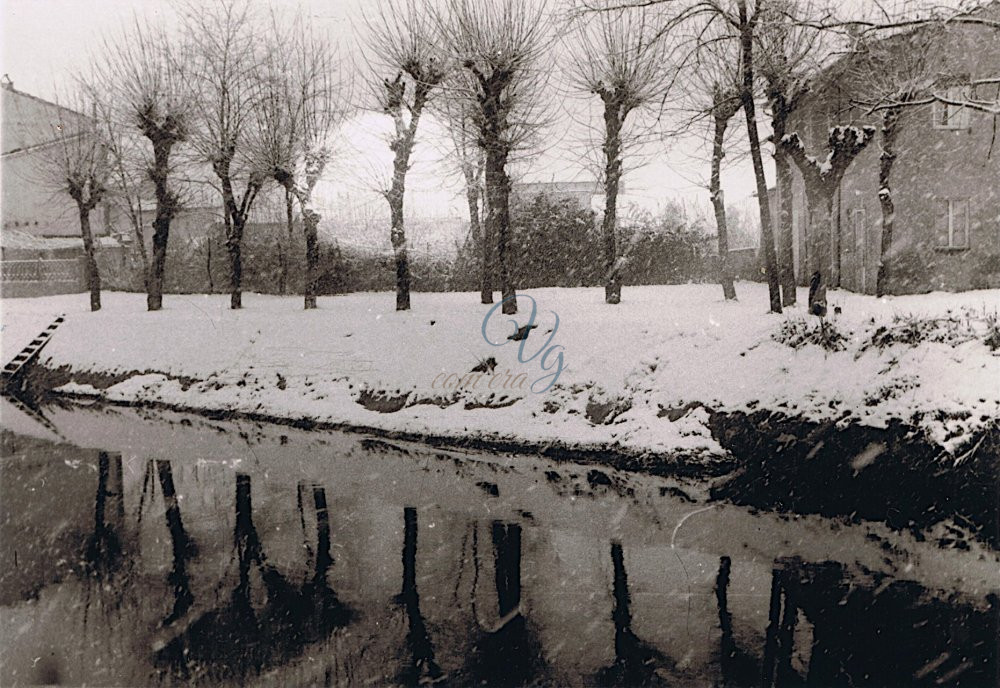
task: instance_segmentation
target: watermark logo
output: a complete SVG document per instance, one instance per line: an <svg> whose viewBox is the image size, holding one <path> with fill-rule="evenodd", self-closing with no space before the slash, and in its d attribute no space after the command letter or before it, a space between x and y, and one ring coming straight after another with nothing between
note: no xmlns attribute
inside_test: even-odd
<svg viewBox="0 0 1000 688"><path fill-rule="evenodd" d="M537 360L541 373L545 373L531 382L530 389L533 393L544 393L554 385L565 368L564 347L553 343L559 328L559 315L552 310L555 321L551 329L546 332L548 336L537 350L530 354L528 350L538 338L535 338L529 346L529 336L531 331L538 328L537 316L538 312L536 300L532 296L522 294L521 298L530 302L531 308L529 319L525 325L521 326L513 319L509 320L514 329L512 334L499 342L491 340L487 331L489 322L507 301L517 297L509 297L494 305L484 317L482 325L482 337L490 346L501 347L514 342L518 342L518 361L523 364Z"/></svg>

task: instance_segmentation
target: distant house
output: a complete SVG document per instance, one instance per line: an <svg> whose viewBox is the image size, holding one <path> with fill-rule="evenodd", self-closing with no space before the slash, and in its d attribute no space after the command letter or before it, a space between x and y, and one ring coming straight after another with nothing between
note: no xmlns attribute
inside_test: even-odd
<svg viewBox="0 0 1000 688"><path fill-rule="evenodd" d="M517 183L512 185L511 194L513 202L527 202L539 195L544 195L555 201L568 201L580 209L591 209L594 197L605 195L602 183L592 181L574 182L552 181L554 182L545 182ZM622 182L619 187L620 194L625 195L625 188Z"/></svg>
<svg viewBox="0 0 1000 688"><path fill-rule="evenodd" d="M0 90L2 117L0 128L0 178L2 185L0 248L0 292L4 297L33 296L84 291L83 251L77 207L69 195L59 190L51 177L50 156L60 140L61 131L87 119L85 115L15 89L13 83L5 75ZM108 244L108 206L96 208L92 215L92 228L99 248Z"/></svg>
<svg viewBox="0 0 1000 688"><path fill-rule="evenodd" d="M1000 286L1000 138L997 133L997 118L988 114L937 102L905 108L896 145L899 152L890 179L895 210L895 224L889 265L889 293L915 293L933 290L962 290ZM833 283L856 292L874 293L881 246L881 214L878 182L880 143L879 133L848 169L835 196L831 233L832 261L830 272ZM810 155L823 154L831 126L852 125L880 126L880 117L857 105L860 86L850 76L850 55L821 74L812 92L790 118L788 131L798 133ZM936 73L959 82L1000 75L1000 41L994 28L968 24L955 24L936 29L932 42ZM808 210L802 179L793 163L793 200L794 266L798 283L808 282L808 255L814 243L808 235ZM897 41L889 48L907 50L907 42ZM962 89L955 88L954 97L962 97Z"/></svg>
<svg viewBox="0 0 1000 688"><path fill-rule="evenodd" d="M29 94L15 90L12 82L5 77L0 92L2 99L2 122L0 130L2 189L2 230L14 230L38 237L56 237L79 236L79 223L76 205L69 196L58 189L48 177L47 162L54 146L58 145L60 128L78 121L82 123L87 119L85 115ZM100 208L95 215L92 228L96 235L106 234L105 208Z"/></svg>

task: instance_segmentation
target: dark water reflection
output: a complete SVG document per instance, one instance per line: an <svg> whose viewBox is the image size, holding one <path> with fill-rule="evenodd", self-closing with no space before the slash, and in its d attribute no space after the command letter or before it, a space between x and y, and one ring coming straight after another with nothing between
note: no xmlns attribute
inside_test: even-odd
<svg viewBox="0 0 1000 688"><path fill-rule="evenodd" d="M796 524L731 508L705 512L702 529L679 539L680 520L699 507L666 492L660 480L614 476L592 481L585 467L438 452L345 435L311 435L282 429L210 423L177 415L143 417L129 410L55 409L52 424L67 435L3 431L0 586L4 630L0 686L46 683L117 685L203 684L348 685L712 685L719 686L876 685L977 686L997 683L998 600L970 574L958 591L937 584L931 563L905 577L868 532ZM827 532L830 557L808 539ZM954 570L978 566L970 553Z"/></svg>

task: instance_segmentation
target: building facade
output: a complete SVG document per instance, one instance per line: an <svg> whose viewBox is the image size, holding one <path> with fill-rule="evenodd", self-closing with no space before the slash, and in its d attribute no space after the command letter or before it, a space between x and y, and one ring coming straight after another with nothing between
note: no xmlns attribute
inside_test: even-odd
<svg viewBox="0 0 1000 688"><path fill-rule="evenodd" d="M0 89L0 102L2 109L0 172L2 176L2 228L26 233L36 237L58 237L79 236L79 219L76 205L53 178L53 148L58 146L60 132L65 128L84 124L85 115L15 89L7 78ZM96 209L92 230L97 236L107 232L105 219L106 207Z"/></svg>
<svg viewBox="0 0 1000 688"><path fill-rule="evenodd" d="M997 118L990 114L937 102L904 107L898 127L897 156L889 181L896 214L891 249L888 255L888 293L898 294L1000 287L1000 141ZM879 173L882 148L881 115L865 102L863 78L849 65L850 56L821 76L812 92L790 117L788 131L798 133L808 153L821 159L826 155L830 127L847 125L876 127L875 137L849 167L836 192L831 230L832 262L830 269L833 284L856 292L874 293L881 251L882 231ZM928 63L939 80L934 91L947 90L956 100L968 94L962 88L942 86L950 80L959 83L1000 75L1000 40L992 27L964 24L935 29ZM800 285L809 282L808 254L814 244L808 236L808 209L802 177L792 163L793 239L795 274ZM893 49L906 50L911 44L899 40Z"/></svg>

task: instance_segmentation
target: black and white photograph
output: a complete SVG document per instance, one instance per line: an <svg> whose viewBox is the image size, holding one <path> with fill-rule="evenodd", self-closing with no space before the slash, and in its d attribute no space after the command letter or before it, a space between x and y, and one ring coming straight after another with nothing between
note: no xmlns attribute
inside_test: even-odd
<svg viewBox="0 0 1000 688"><path fill-rule="evenodd" d="M0 370L0 687L385 687L1000 688L1000 0L0 0Z"/></svg>

